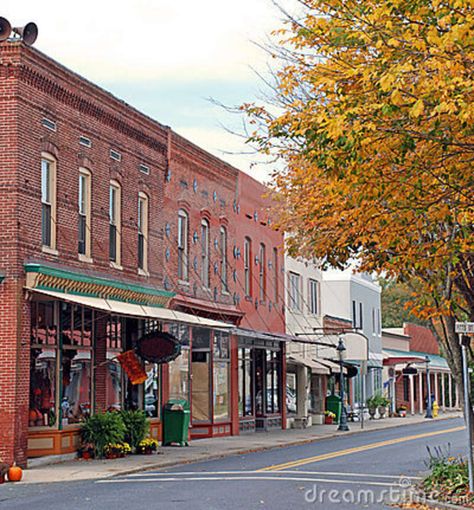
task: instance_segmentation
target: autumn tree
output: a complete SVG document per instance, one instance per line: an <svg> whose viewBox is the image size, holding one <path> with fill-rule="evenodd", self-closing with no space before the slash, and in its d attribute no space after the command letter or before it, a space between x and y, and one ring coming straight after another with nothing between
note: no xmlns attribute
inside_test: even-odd
<svg viewBox="0 0 474 510"><path fill-rule="evenodd" d="M399 281L416 280L419 291L413 302L412 311L433 323L454 376L461 388L461 355L453 324L456 317L474 318L474 238L473 234L474 146L474 0L299 0L302 11L298 16L288 16L286 26L275 33L276 43L270 50L280 65L275 72L271 106L248 104L243 106L255 128L249 141L265 154L273 154L284 161L285 169L274 174L273 183L279 205L279 226L292 232L290 253L320 257L328 266L343 267L355 262L361 271L380 272Z"/></svg>

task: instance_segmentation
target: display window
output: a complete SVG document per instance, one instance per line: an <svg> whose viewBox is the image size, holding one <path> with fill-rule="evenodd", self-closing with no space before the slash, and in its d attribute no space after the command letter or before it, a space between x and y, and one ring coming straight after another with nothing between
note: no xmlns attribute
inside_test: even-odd
<svg viewBox="0 0 474 510"><path fill-rule="evenodd" d="M213 412L215 421L228 421L230 418L229 400L230 396L230 354L229 337L226 333L215 332L214 337L213 381Z"/></svg>

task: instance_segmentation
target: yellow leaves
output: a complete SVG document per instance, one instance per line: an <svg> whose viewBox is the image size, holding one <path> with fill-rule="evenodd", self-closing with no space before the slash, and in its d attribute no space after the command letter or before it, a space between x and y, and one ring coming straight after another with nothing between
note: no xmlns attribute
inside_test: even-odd
<svg viewBox="0 0 474 510"><path fill-rule="evenodd" d="M394 89L391 95L391 100L392 104L397 105L395 106L400 106L404 104L404 101L402 96L399 90L398 89Z"/></svg>
<svg viewBox="0 0 474 510"><path fill-rule="evenodd" d="M423 113L425 108L424 103L422 99L418 99L412 107L409 112L410 117L415 118L416 118L420 117Z"/></svg>
<svg viewBox="0 0 474 510"><path fill-rule="evenodd" d="M386 92L390 90L395 82L397 78L395 75L388 73L381 78L379 83L382 90L382 91Z"/></svg>

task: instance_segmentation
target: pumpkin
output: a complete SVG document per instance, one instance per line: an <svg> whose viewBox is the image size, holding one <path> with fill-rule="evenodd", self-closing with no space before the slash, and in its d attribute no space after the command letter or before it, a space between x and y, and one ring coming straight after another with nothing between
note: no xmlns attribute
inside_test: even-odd
<svg viewBox="0 0 474 510"><path fill-rule="evenodd" d="M22 478L22 469L14 464L13 466L9 468L8 473L8 477L9 481L13 482L17 482L21 480Z"/></svg>

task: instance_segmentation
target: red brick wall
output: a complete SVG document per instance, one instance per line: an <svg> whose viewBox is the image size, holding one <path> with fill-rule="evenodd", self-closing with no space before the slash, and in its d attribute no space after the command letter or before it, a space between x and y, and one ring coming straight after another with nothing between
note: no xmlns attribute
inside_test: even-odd
<svg viewBox="0 0 474 510"><path fill-rule="evenodd" d="M415 351L424 352L432 354L440 354L439 346L435 337L429 328L409 323L405 323L404 326L404 334L411 336L410 343L410 350Z"/></svg>

